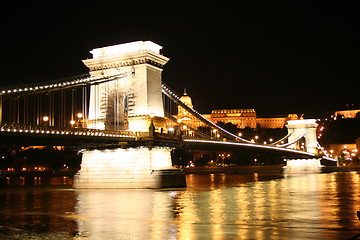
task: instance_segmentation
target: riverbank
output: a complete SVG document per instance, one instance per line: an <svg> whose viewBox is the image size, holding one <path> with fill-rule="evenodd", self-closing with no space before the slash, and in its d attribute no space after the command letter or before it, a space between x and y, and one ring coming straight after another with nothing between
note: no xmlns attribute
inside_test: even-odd
<svg viewBox="0 0 360 240"><path fill-rule="evenodd" d="M185 174L217 174L221 173L230 174L248 174L257 173L270 174L283 173L284 169L284 165L272 165L268 166L236 166L214 167L192 167L184 168L183 170ZM360 171L360 166L347 167L343 166L339 167L335 166L324 166L320 169L322 173L337 172L341 172Z"/></svg>
<svg viewBox="0 0 360 240"><path fill-rule="evenodd" d="M185 174L215 174L219 173L234 174L241 174L262 173L281 173L283 170L283 165L272 165L270 166L235 166L213 167L192 167L184 168L183 170Z"/></svg>
<svg viewBox="0 0 360 240"><path fill-rule="evenodd" d="M62 177L66 176L70 177L74 176L77 172L77 170L73 170L75 171L54 171L56 172L50 171L29 171L13 172L9 172L3 171L5 172L0 172L0 178L11 177Z"/></svg>
<svg viewBox="0 0 360 240"><path fill-rule="evenodd" d="M182 171L186 174L218 174L222 173L227 174L251 174L255 173L266 174L274 174L283 173L284 169L284 165L279 165L257 166L224 166L202 167L192 167L182 168ZM74 170L75 171L58 171L54 172L46 171L35 171L29 172L25 171L19 172L0 172L0 178L13 177L61 177L65 176L72 177L78 172ZM320 169L322 173L337 172L341 172L360 171L360 165L356 166L324 166Z"/></svg>

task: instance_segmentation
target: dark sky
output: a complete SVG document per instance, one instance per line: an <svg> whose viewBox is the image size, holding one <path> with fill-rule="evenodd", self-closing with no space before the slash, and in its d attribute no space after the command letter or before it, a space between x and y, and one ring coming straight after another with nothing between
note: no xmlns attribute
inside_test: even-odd
<svg viewBox="0 0 360 240"><path fill-rule="evenodd" d="M286 2L240 1L227 4L223 1L214 1L201 6L181 1L172 2L165 6L160 4L154 6L149 0L147 4L135 1L107 4L102 1L84 2L80 5L49 2L48 6L32 1L26 4L15 3L12 7L4 8L1 19L2 29L2 66L1 85L45 81L87 73L87 69L80 60L91 57L89 51L94 48L140 40L150 40L163 46L163 54L171 59L164 68L163 80L180 94L185 87L192 98L195 108L202 112L209 112L213 109L236 108L254 108L259 115L270 114L305 113L307 117L317 116L324 112L340 108L347 103L359 104L360 99L359 94L360 65L359 56L359 1L290 1Z"/></svg>

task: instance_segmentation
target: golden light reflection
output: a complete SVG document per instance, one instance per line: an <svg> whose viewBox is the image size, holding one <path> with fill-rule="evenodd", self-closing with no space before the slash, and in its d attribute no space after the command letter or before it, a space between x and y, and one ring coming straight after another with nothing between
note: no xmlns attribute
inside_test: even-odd
<svg viewBox="0 0 360 240"><path fill-rule="evenodd" d="M229 186L229 175L225 177L218 175L207 176L209 181L207 192L203 187L197 191L186 191L182 196L181 200L183 207L179 217L180 227L186 221L186 235L181 234L184 228L179 227L181 239L191 239L201 236L210 236L216 239L263 239L327 239L332 237L349 236L355 235L360 225L359 221L352 220L348 225L344 224L351 213L355 217L356 209L360 209L359 180L359 174L351 173L343 173L350 175L344 180L353 186L346 191L339 189L345 176L339 176L340 172L333 174L308 174L267 181L250 182L234 184L238 187L223 187L221 181L226 181ZM344 205L338 202L342 198L339 193L343 192L347 193L344 197L345 200L350 195L346 192L351 192L351 199L352 207L344 212ZM198 179L202 187L205 176L195 176L190 176L192 187ZM338 194L333 202L327 200L329 194ZM335 213L328 216L329 211Z"/></svg>
<svg viewBox="0 0 360 240"><path fill-rule="evenodd" d="M360 210L360 175L356 172L325 174L308 174L283 177L258 174L256 182L254 175L224 175L218 174L208 175L188 175L187 180L190 184L189 188L179 189L149 190L119 189L60 190L56 188L48 189L36 186L29 189L17 183L15 190L8 187L0 191L0 225L10 229L28 229L24 231L16 231L16 234L26 234L30 231L47 231L44 236L51 236L46 233L59 233L89 239L261 239L348 239L359 233L360 223L355 213Z"/></svg>
<svg viewBox="0 0 360 240"><path fill-rule="evenodd" d="M174 207L173 196L167 192L158 192L150 190L112 190L108 189L96 190L77 190L78 198L77 212L87 220L79 221L78 225L80 233L91 233L91 239L103 239L107 236L111 236L115 239L176 239L177 231L177 227L174 223L174 218L173 211Z"/></svg>

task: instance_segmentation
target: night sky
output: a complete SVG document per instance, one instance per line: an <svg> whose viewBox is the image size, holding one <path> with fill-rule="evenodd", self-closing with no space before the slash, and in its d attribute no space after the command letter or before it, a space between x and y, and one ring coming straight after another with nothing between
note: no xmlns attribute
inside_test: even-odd
<svg viewBox="0 0 360 240"><path fill-rule="evenodd" d="M51 2L44 6L44 2L37 3L31 1L25 4L13 3L13 7L4 6L1 19L2 29L2 66L1 85L46 81L82 74L88 71L80 60L92 57L89 51L94 48L140 40L150 40L163 46L162 53L170 59L163 72L163 81L179 93L185 88L193 100L194 107L201 112L207 113L214 109L239 108L255 108L258 115L275 115L291 113L304 113L306 117L320 116L324 113L344 107L347 103L359 105L359 81L360 77L359 44L360 1L291 1L285 2L232 1L233 5L220 1L215 1L202 6L181 1L171 2L165 5L132 1L128 3L107 4L102 1L84 2L80 5Z"/></svg>

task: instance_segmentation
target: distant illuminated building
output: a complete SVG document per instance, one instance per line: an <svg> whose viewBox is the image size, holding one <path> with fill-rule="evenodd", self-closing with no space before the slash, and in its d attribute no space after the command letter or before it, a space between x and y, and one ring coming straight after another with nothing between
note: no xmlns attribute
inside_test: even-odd
<svg viewBox="0 0 360 240"><path fill-rule="evenodd" d="M299 118L297 114L288 114L288 116L284 117L268 117L256 118L257 127L264 128L283 128L287 122L287 121L292 120L298 120Z"/></svg>
<svg viewBox="0 0 360 240"><path fill-rule="evenodd" d="M360 115L360 109L355 109L351 110L340 110L335 112L335 117L343 116L343 118L356 118L359 113Z"/></svg>
<svg viewBox="0 0 360 240"><path fill-rule="evenodd" d="M231 123L242 129L247 127L252 128L256 128L257 126L256 117L256 113L254 109L225 109L221 110L212 110L210 117L211 117L211 121L216 122L214 123L220 122L227 123Z"/></svg>
<svg viewBox="0 0 360 240"><path fill-rule="evenodd" d="M183 121L191 120L191 114L186 111L185 109L180 106L178 106L178 119L182 119L180 120ZM186 89L184 89L184 91L183 96L179 99L186 104L191 108L193 108L192 102L191 98L187 95Z"/></svg>
<svg viewBox="0 0 360 240"><path fill-rule="evenodd" d="M204 124L196 118L183 108L180 106L178 106L178 113L176 119L177 117L179 124L180 122L182 123L195 129L196 129L199 127L204 126ZM191 108L193 108L193 106L191 98L187 95L186 90L185 88L184 91L183 96L179 99Z"/></svg>
<svg viewBox="0 0 360 240"><path fill-rule="evenodd" d="M296 120L300 118L295 114L289 114L288 116L280 117L267 117L257 118L255 109L222 109L218 110L212 110L211 114L202 114L202 116L211 121L215 123L223 122L224 124L229 123L236 125L238 128L243 129L248 127L251 128L283 128L288 120ZM194 117L184 109L180 106L178 106L178 113L177 117L178 121L196 128L203 126L204 124ZM187 104L189 107L193 108L192 100L185 90L180 100Z"/></svg>

